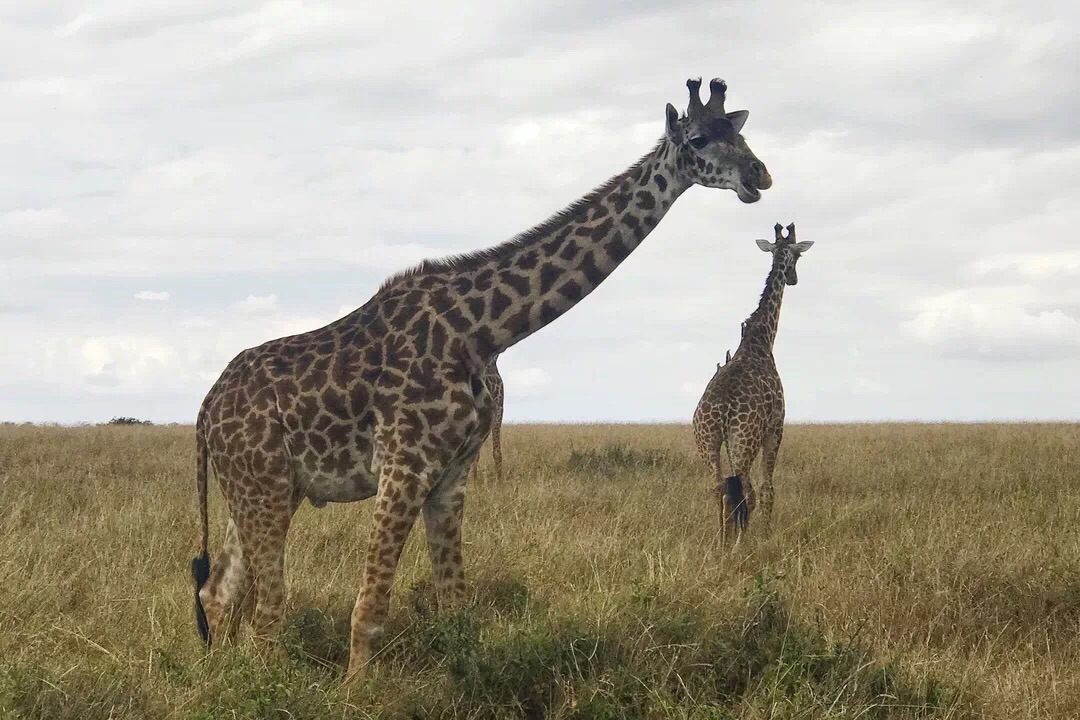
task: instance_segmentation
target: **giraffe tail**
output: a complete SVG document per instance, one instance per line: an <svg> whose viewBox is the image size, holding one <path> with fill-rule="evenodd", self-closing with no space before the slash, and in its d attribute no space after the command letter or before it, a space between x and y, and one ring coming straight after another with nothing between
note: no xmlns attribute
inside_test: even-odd
<svg viewBox="0 0 1080 720"><path fill-rule="evenodd" d="M210 572L210 556L208 552L209 528L207 500L208 492L208 459L203 416L201 412L196 427L197 471L197 490L201 523L201 554L191 561L191 571L195 587L195 616L199 635L208 648L212 643L206 614L199 595L200 591L209 578Z"/></svg>
<svg viewBox="0 0 1080 720"><path fill-rule="evenodd" d="M737 475L726 477L724 494L726 502L732 513L731 519L736 528L744 530L748 527L749 509L746 500L743 483L741 477Z"/></svg>

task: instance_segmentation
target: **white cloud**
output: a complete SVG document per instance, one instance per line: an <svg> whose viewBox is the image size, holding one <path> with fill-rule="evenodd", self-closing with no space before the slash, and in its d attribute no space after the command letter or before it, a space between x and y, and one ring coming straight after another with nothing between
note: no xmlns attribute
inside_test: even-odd
<svg viewBox="0 0 1080 720"><path fill-rule="evenodd" d="M144 290L136 293L134 297L137 299L146 301L161 302L168 301L170 296L169 291L160 291Z"/></svg>
<svg viewBox="0 0 1080 720"><path fill-rule="evenodd" d="M1074 276L1080 274L1080 251L1060 251L1058 252L1026 253L1000 253L981 258L970 265L973 273L979 276L997 275L1001 276L1018 275L1027 278L1043 278L1056 275Z"/></svg>
<svg viewBox="0 0 1080 720"><path fill-rule="evenodd" d="M232 309L237 312L254 314L259 313L268 313L276 310L278 299L276 293L263 296L249 295L244 299L233 303Z"/></svg>
<svg viewBox="0 0 1080 720"><path fill-rule="evenodd" d="M949 416L969 410L987 372L1016 390L1013 406L992 408L1019 417L1075 415L1080 391L1047 393L1044 361L1076 357L1071 333L1080 314L1080 267L1073 230L1080 221L1080 85L1076 3L931 3L736 4L691 0L674 4L522 2L360 6L343 3L102 0L89 12L67 3L15 4L0 25L1 97L7 130L0 134L0 332L28 351L0 359L5 375L25 396L0 393L0 411L81 419L89 401L77 393L48 407L40 398L61 385L146 397L159 387L176 391L170 405L147 405L187 420L208 384L235 352L278 335L311 329L362 306L386 275L423 259L492 245L530 226L636 160L662 132L664 103L685 106L685 77L723 75L730 83L728 106L752 111L745 135L776 180L759 204L743 206L729 193L693 189L615 275L573 312L517 347L506 367L510 399L532 396L513 417L523 419L687 419L718 360L739 342L739 323L755 308L768 266L752 239L767 236L774 222L797 221L801 237L819 242L800 266L800 285L787 292L776 352L793 418ZM126 301L140 288L169 287L170 300L152 307ZM710 52L718 28L730 28L722 55ZM55 372L41 373L49 347Z"/></svg>
<svg viewBox="0 0 1080 720"><path fill-rule="evenodd" d="M986 288L974 290L956 291L924 300L920 312L901 326L905 331L943 356L974 358L991 361L1043 360L1074 356L1080 352L1080 321L1059 309L1035 309L1030 307L1030 292L1015 288Z"/></svg>
<svg viewBox="0 0 1080 720"><path fill-rule="evenodd" d="M500 368L500 372L503 376L508 396L529 397L541 394L552 382L551 376L544 369L537 367L525 367L508 369Z"/></svg>
<svg viewBox="0 0 1080 720"><path fill-rule="evenodd" d="M851 389L853 394L860 395L883 395L888 394L889 390L887 386L873 379L862 377L858 377L853 380Z"/></svg>

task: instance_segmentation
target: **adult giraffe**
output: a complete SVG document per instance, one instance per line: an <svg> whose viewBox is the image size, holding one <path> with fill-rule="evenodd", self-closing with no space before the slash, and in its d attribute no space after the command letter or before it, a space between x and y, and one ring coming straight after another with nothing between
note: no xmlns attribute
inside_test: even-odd
<svg viewBox="0 0 1080 720"><path fill-rule="evenodd" d="M242 615L250 615L257 643L264 645L278 633L285 609L284 560L286 536L293 513L306 496L315 504L376 499L362 582L352 616L348 682L370 661L372 641L382 630L400 553L417 516L422 513L439 603L456 604L465 592L460 532L466 475L489 431L492 413L490 394L480 376L494 357L562 315L599 285L654 228L678 197L692 185L732 189L744 203L756 202L773 181L740 134L749 113L724 111L726 83L714 78L708 103L701 104L700 79L687 81L691 99L685 116L666 105L666 134L641 160L547 220L502 244L464 256L424 262L387 280L365 305L325 327L244 350L229 363L204 400L196 423L197 481L202 526L201 555L192 561L199 632L208 644L215 635L234 635ZM211 462L230 511L223 555L211 572L208 552L207 470Z"/></svg>

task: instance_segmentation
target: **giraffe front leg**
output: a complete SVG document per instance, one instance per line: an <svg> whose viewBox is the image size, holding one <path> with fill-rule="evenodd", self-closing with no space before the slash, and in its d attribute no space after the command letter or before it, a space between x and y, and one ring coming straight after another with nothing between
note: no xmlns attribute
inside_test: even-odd
<svg viewBox="0 0 1080 720"><path fill-rule="evenodd" d="M501 447L501 407L497 413L491 432L493 458L496 474L496 479L501 482L503 475L503 461Z"/></svg>
<svg viewBox="0 0 1080 720"><path fill-rule="evenodd" d="M443 610L459 606L465 595L463 560L461 549L461 536L465 491L464 475L462 473L457 480L443 488L436 488L425 500L422 510L439 609Z"/></svg>
<svg viewBox="0 0 1080 720"><path fill-rule="evenodd" d="M418 515L427 489L421 479L404 466L385 461L380 471L380 488L376 499L361 586L351 617L350 660L344 683L349 684L361 676L372 658L372 642L382 634L389 606L394 579L402 550Z"/></svg>
<svg viewBox="0 0 1080 720"><path fill-rule="evenodd" d="M773 477L783 433L783 425L767 434L763 440L762 454L763 458L763 479L760 491L760 499L761 515L765 531L768 532L771 526L771 519L774 501Z"/></svg>

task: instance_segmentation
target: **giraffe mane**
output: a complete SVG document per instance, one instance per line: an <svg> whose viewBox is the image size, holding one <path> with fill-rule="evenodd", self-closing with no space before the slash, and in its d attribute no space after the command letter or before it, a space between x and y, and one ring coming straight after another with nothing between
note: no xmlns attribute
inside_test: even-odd
<svg viewBox="0 0 1080 720"><path fill-rule="evenodd" d="M393 274L382 283L378 292L382 292L402 279L445 272L465 272L479 269L491 261L497 261L513 255L518 250L564 226L571 221L578 212L605 197L627 178L635 175L667 139L662 137L650 151L637 160L632 166L614 176L535 226L518 233L508 240L491 247L432 259L425 259L411 267Z"/></svg>

